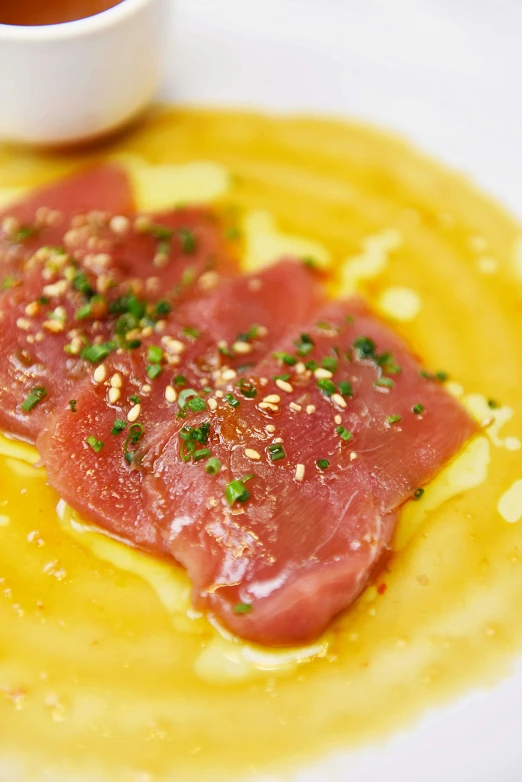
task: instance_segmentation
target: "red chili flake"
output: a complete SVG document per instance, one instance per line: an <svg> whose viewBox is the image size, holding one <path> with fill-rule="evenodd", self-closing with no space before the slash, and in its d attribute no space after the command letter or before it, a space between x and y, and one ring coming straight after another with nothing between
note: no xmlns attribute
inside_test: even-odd
<svg viewBox="0 0 522 782"><path fill-rule="evenodd" d="M383 582L384 583L381 583L377 589L377 593L380 595L384 595L384 594L387 590L387 584Z"/></svg>

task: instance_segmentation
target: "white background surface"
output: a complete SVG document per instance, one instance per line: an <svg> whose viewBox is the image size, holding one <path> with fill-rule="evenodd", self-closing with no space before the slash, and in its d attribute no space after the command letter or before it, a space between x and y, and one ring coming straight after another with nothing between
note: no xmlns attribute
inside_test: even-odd
<svg viewBox="0 0 522 782"><path fill-rule="evenodd" d="M175 5L169 48L168 77L163 96L182 103L238 105L282 111L310 110L355 116L398 131L431 153L464 171L522 217L522 0L270 0L179 0ZM295 777L304 782L522 782L522 665L519 671L494 690L477 692L425 717L412 731L360 752L325 760Z"/></svg>

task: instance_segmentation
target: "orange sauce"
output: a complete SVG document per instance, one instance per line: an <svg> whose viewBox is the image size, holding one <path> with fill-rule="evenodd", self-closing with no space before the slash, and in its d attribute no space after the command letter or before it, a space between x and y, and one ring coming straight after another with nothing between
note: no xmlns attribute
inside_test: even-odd
<svg viewBox="0 0 522 782"><path fill-rule="evenodd" d="M0 5L0 24L27 26L33 26L57 24L73 21L93 16L119 4L123 0L1 0Z"/></svg>

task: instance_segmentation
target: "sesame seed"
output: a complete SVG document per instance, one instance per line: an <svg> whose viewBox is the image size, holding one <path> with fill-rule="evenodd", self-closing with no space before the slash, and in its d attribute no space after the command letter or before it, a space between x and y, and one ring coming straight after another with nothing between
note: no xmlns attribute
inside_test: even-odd
<svg viewBox="0 0 522 782"><path fill-rule="evenodd" d="M223 398L224 394L225 393L221 390L216 390L215 392L215 396L218 398Z"/></svg>
<svg viewBox="0 0 522 782"><path fill-rule="evenodd" d="M219 281L220 275L215 271L210 270L206 272L201 275L198 281L198 286L203 290L207 291L215 288Z"/></svg>
<svg viewBox="0 0 522 782"><path fill-rule="evenodd" d="M352 451L351 453L350 451L350 460L352 461L358 458L356 452Z"/></svg>
<svg viewBox="0 0 522 782"><path fill-rule="evenodd" d="M43 333L44 332L38 332L35 336L35 341L39 343L40 343L44 340L45 336Z"/></svg>
<svg viewBox="0 0 522 782"><path fill-rule="evenodd" d="M25 314L31 317L35 316L38 312L40 308L39 304L37 301L33 301L25 307Z"/></svg>
<svg viewBox="0 0 522 782"><path fill-rule="evenodd" d="M163 252L159 252L155 254L153 260L153 264L154 268L160 269L165 267L168 263L169 259L169 255Z"/></svg>
<svg viewBox="0 0 522 782"><path fill-rule="evenodd" d="M318 367L314 372L314 376L318 379L329 379L333 377L333 373L330 371L321 367Z"/></svg>
<svg viewBox="0 0 522 782"><path fill-rule="evenodd" d="M257 328L257 336L260 337L264 337L268 334L268 330L266 326L262 325L258 325Z"/></svg>
<svg viewBox="0 0 522 782"><path fill-rule="evenodd" d="M54 311L56 316L61 319L65 319L67 317L67 313L64 307L62 306L57 306Z"/></svg>
<svg viewBox="0 0 522 782"><path fill-rule="evenodd" d="M114 373L110 379L110 383L111 387L116 388L121 388L122 386L122 377L120 373L116 372L117 373Z"/></svg>
<svg viewBox="0 0 522 782"><path fill-rule="evenodd" d="M64 331L64 324L59 320L47 320L42 324L43 328L52 333L59 333Z"/></svg>
<svg viewBox="0 0 522 782"><path fill-rule="evenodd" d="M277 412L279 409L277 405L263 401L263 402L259 403L259 408L263 410L269 410L273 412Z"/></svg>
<svg viewBox="0 0 522 782"><path fill-rule="evenodd" d="M134 219L134 229L139 232L147 232L152 227L151 218L145 215L140 215Z"/></svg>
<svg viewBox="0 0 522 782"><path fill-rule="evenodd" d="M60 280L55 283L47 285L43 287L43 292L44 296L55 297L63 295L66 291L68 287L68 284L66 280Z"/></svg>
<svg viewBox="0 0 522 782"><path fill-rule="evenodd" d="M261 455L255 450L250 448L246 448L244 452L246 457L252 460L253 460L257 461L261 459Z"/></svg>
<svg viewBox="0 0 522 782"><path fill-rule="evenodd" d="M283 439L280 437L278 437L273 439L273 443L275 444L279 443L283 443Z"/></svg>
<svg viewBox="0 0 522 782"><path fill-rule="evenodd" d="M107 376L107 370L105 365L101 363L95 370L93 374L93 378L96 383L102 383L106 380Z"/></svg>
<svg viewBox="0 0 522 782"><path fill-rule="evenodd" d="M164 331L167 326L167 321L165 320L160 320L156 322L155 327L155 331L158 332Z"/></svg>
<svg viewBox="0 0 522 782"><path fill-rule="evenodd" d="M259 384L263 387L265 387L267 385L268 381L269 380L265 377L260 377L259 380Z"/></svg>
<svg viewBox="0 0 522 782"><path fill-rule="evenodd" d="M69 246L73 246L78 243L81 237L80 231L76 228L72 228L67 231L64 236L63 240L65 245Z"/></svg>
<svg viewBox="0 0 522 782"><path fill-rule="evenodd" d="M251 352L252 346L247 342L238 341L232 345L232 349L237 353L242 354L246 354Z"/></svg>
<svg viewBox="0 0 522 782"><path fill-rule="evenodd" d="M265 397L262 401L266 403L272 404L276 404L277 405L280 401L280 396L276 394L270 394Z"/></svg>
<svg viewBox="0 0 522 782"><path fill-rule="evenodd" d="M334 418L334 420L335 424L340 425L342 424L342 418L338 413Z"/></svg>
<svg viewBox="0 0 522 782"><path fill-rule="evenodd" d="M290 409L296 412L301 412L302 408L302 406L294 402L291 402L289 405Z"/></svg>
<svg viewBox="0 0 522 782"><path fill-rule="evenodd" d="M278 388L287 393L292 393L293 391L293 386L288 382L279 378L275 381Z"/></svg>
<svg viewBox="0 0 522 782"><path fill-rule="evenodd" d="M296 374L302 374L306 371L306 367L304 363L303 362L299 362L295 365L294 370Z"/></svg>
<svg viewBox="0 0 522 782"><path fill-rule="evenodd" d="M176 401L177 397L177 393L175 389L170 385L168 385L165 390L165 398L169 403L173 403Z"/></svg>
<svg viewBox="0 0 522 782"><path fill-rule="evenodd" d="M34 344L35 340L34 336L30 334L26 337L26 339L27 343L32 344Z"/></svg>
<svg viewBox="0 0 522 782"><path fill-rule="evenodd" d="M161 338L161 342L164 346L167 351L168 352L176 354L182 353L185 349L185 345L179 340L178 340L166 335Z"/></svg>
<svg viewBox="0 0 522 782"><path fill-rule="evenodd" d="M315 413L316 408L315 407L313 404L311 404L307 406L306 409L307 414L311 415L311 414Z"/></svg>
<svg viewBox="0 0 522 782"><path fill-rule="evenodd" d="M212 411L216 410L217 406L217 400L211 397L207 400L207 404L208 408Z"/></svg>
<svg viewBox="0 0 522 782"><path fill-rule="evenodd" d="M70 353L74 355L78 355L83 347L83 343L81 339L77 336L72 338L69 348Z"/></svg>
<svg viewBox="0 0 522 782"><path fill-rule="evenodd" d="M265 428L266 432L270 434L274 433L276 430L276 429L275 425L271 424L268 424Z"/></svg>
<svg viewBox="0 0 522 782"><path fill-rule="evenodd" d="M145 384L141 387L140 392L144 395L149 395L152 389L150 385L149 384Z"/></svg>
<svg viewBox="0 0 522 782"><path fill-rule="evenodd" d="M150 336L154 333L154 329L150 326L147 326L142 329L141 334L142 337L145 338Z"/></svg>
<svg viewBox="0 0 522 782"><path fill-rule="evenodd" d="M223 381L228 381L234 379L237 375L236 371L232 369L226 369L221 373L221 377Z"/></svg>
<svg viewBox="0 0 522 782"><path fill-rule="evenodd" d="M345 399L338 393L334 393L331 398L334 403L335 404L339 407L343 409L347 407L347 404Z"/></svg>
<svg viewBox="0 0 522 782"><path fill-rule="evenodd" d="M103 295L112 287L113 283L113 279L111 275L105 274L100 274L96 281L96 288L98 293Z"/></svg>
<svg viewBox="0 0 522 782"><path fill-rule="evenodd" d="M305 470L305 465L303 464L298 464L296 467L295 473L295 477L298 482L302 482L304 478Z"/></svg>
<svg viewBox="0 0 522 782"><path fill-rule="evenodd" d="M122 215L117 215L112 217L109 224L110 229L113 233L120 234L125 234L129 230L130 226L130 222L128 218Z"/></svg>
<svg viewBox="0 0 522 782"><path fill-rule="evenodd" d="M92 263L96 266L105 268L110 265L111 261L111 256L107 253L98 253L93 256Z"/></svg>
<svg viewBox="0 0 522 782"><path fill-rule="evenodd" d="M19 221L13 216L6 216L3 220L1 225L2 229L6 234L11 235L18 231L20 227Z"/></svg>
<svg viewBox="0 0 522 782"><path fill-rule="evenodd" d="M110 403L111 404L115 404L119 401L121 394L121 392L119 388L111 386L108 392L108 399Z"/></svg>
<svg viewBox="0 0 522 782"><path fill-rule="evenodd" d="M133 406L130 410L127 416L127 420L132 423L133 422L135 422L138 418L140 414L141 410L141 405L138 403Z"/></svg>

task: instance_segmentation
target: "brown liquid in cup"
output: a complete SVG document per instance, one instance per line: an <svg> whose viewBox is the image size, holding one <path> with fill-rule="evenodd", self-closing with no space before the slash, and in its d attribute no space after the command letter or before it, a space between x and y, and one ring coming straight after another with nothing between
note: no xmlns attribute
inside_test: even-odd
<svg viewBox="0 0 522 782"><path fill-rule="evenodd" d="M95 15L119 4L123 0L0 0L0 24L24 26L33 26L57 24L78 20Z"/></svg>

